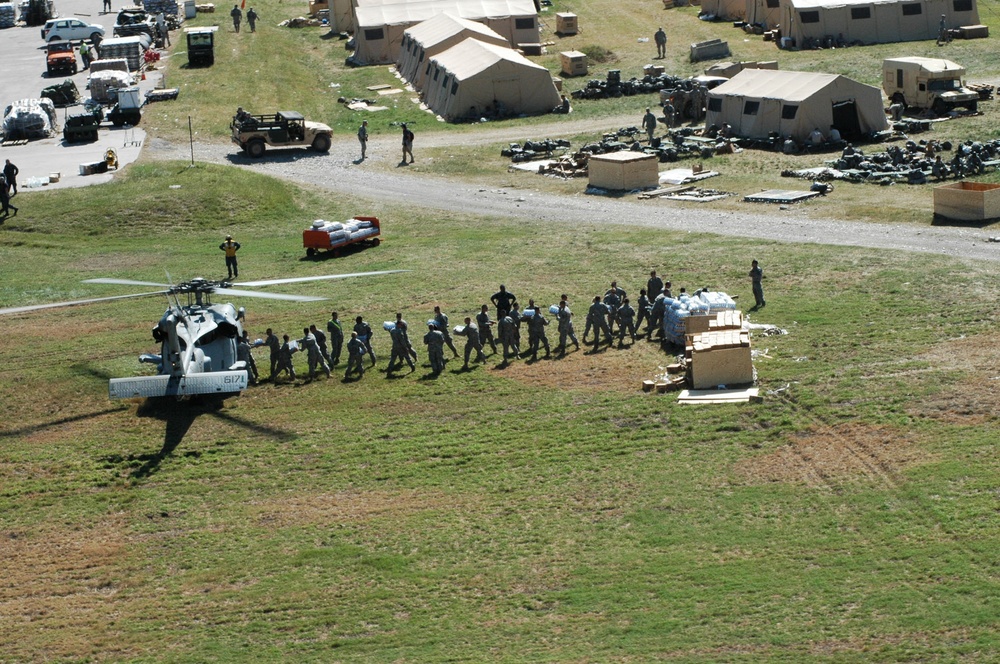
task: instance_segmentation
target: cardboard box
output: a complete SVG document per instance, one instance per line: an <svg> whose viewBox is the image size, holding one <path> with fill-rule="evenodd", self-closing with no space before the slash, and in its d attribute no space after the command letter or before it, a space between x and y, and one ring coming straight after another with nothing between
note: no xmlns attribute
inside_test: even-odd
<svg viewBox="0 0 1000 664"><path fill-rule="evenodd" d="M712 331L693 335L686 347L686 354L690 354L690 376L692 389L709 389L721 385L731 386L753 383L753 370L749 334L737 329L721 331Z"/></svg>
<svg viewBox="0 0 1000 664"><path fill-rule="evenodd" d="M556 34L563 35L574 35L578 33L578 18L576 14L572 13L556 13Z"/></svg>
<svg viewBox="0 0 1000 664"><path fill-rule="evenodd" d="M588 59L586 54L577 51L560 52L560 61L562 73L566 76L578 76L587 75L588 71Z"/></svg>
<svg viewBox="0 0 1000 664"><path fill-rule="evenodd" d="M594 155L589 158L589 186L611 190L631 190L658 186L658 160L655 155L626 151L599 155Z"/></svg>
<svg viewBox="0 0 1000 664"><path fill-rule="evenodd" d="M329 2L315 2L311 1L310 0L308 14L313 15L322 10L329 10Z"/></svg>
<svg viewBox="0 0 1000 664"><path fill-rule="evenodd" d="M962 181L937 187L933 190L934 214L943 218L962 221L979 221L1000 218L1000 184L992 184Z"/></svg>

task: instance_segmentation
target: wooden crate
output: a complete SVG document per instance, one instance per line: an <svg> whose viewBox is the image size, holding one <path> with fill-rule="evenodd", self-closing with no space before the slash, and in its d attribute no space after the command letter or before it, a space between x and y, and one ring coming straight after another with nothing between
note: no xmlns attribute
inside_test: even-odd
<svg viewBox="0 0 1000 664"><path fill-rule="evenodd" d="M962 39L966 39L987 38L989 35L989 30L988 26L979 24L980 25L961 26L958 31Z"/></svg>
<svg viewBox="0 0 1000 664"><path fill-rule="evenodd" d="M556 28L555 32L560 35L574 35L578 33L578 18L576 14L572 13L556 13Z"/></svg>
<svg viewBox="0 0 1000 664"><path fill-rule="evenodd" d="M658 161L655 155L626 151L592 156L589 160L589 186L612 190L631 190L658 186Z"/></svg>
<svg viewBox="0 0 1000 664"><path fill-rule="evenodd" d="M563 75L568 76L578 76L587 75L588 71L588 59L586 54L578 51L568 51L560 53L560 62Z"/></svg>
<svg viewBox="0 0 1000 664"><path fill-rule="evenodd" d="M943 218L962 221L980 221L991 219L1000 218L1000 184L994 184L962 181L937 187L933 190L934 214Z"/></svg>
<svg viewBox="0 0 1000 664"><path fill-rule="evenodd" d="M722 385L739 385L753 383L753 370L749 334L737 329L721 331L714 331L693 335L685 353L690 353L690 374L691 384L694 389L707 389Z"/></svg>

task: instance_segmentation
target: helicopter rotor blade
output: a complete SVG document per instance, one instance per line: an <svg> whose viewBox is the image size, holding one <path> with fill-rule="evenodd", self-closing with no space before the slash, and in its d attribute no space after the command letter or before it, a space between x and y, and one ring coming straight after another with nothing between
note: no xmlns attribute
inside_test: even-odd
<svg viewBox="0 0 1000 664"><path fill-rule="evenodd" d="M135 280L111 278L96 278L94 279L83 280L82 283L112 284L121 285L125 285L148 286L162 288L170 288L170 284L155 283Z"/></svg>
<svg viewBox="0 0 1000 664"><path fill-rule="evenodd" d="M141 293L88 299L36 305L0 309L0 315L22 313L48 309L72 306L124 299L151 296L165 293L168 291L154 291L156 292Z"/></svg>
<svg viewBox="0 0 1000 664"><path fill-rule="evenodd" d="M303 296L253 291L220 287L216 289L216 294L234 295L267 299L278 300L301 302L311 302L324 300L327 298L315 296Z"/></svg>
<svg viewBox="0 0 1000 664"><path fill-rule="evenodd" d="M278 279L247 282L240 282L239 286L247 286L252 287L281 284L340 279L354 277L382 275L397 273L408 272L411 270L389 270L385 271L380 271L318 276Z"/></svg>

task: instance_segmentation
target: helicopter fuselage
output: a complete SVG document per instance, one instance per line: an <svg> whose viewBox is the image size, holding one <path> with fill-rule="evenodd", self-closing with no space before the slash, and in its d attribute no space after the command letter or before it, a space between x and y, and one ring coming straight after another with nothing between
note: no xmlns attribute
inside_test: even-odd
<svg viewBox="0 0 1000 664"><path fill-rule="evenodd" d="M139 361L156 364L159 375L144 377L114 379L110 382L109 391L111 398L170 396L183 396L199 394L237 394L247 387L248 376L244 362L237 359L237 346L243 332L242 313L231 304L212 304L199 297L196 302L183 306L171 305L152 331L153 339L161 343L161 355L142 355Z"/></svg>

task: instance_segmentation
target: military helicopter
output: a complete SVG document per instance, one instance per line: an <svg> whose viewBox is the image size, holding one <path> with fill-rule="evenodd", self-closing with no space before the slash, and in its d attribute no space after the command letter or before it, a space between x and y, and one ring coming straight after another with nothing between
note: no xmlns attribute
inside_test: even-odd
<svg viewBox="0 0 1000 664"><path fill-rule="evenodd" d="M237 344L243 333L244 307L237 308L230 303L212 304L211 295L222 292L232 295L301 302L320 301L327 298L252 291L233 288L230 282L199 278L173 285L123 279L99 278L83 281L89 283L145 286L163 288L158 291L20 307L0 309L0 315L97 302L162 294L167 296L168 308L152 331L153 339L161 345L161 354L142 354L138 362L154 364L159 372L154 376L110 379L109 384L110 399L144 397L183 397L207 394L223 396L236 396L248 386L248 372L244 362L237 359ZM398 273L406 270L383 271L280 279L239 283L241 287L252 287Z"/></svg>

